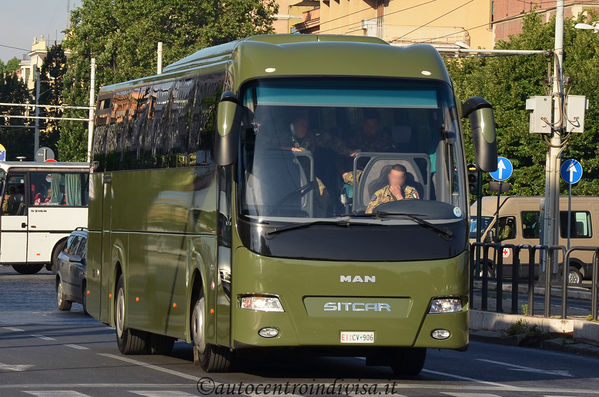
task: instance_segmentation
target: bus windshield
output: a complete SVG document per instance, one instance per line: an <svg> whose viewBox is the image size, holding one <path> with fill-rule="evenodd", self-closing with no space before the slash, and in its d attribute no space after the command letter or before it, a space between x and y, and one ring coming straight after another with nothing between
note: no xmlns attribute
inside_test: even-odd
<svg viewBox="0 0 599 397"><path fill-rule="evenodd" d="M346 216L375 217L377 213L408 213L431 219L463 219L466 213L462 144L454 98L451 88L445 82L397 79L342 79L261 79L247 84L243 92L244 115L242 121L240 175L240 210L242 216L260 221L303 222L307 220Z"/></svg>

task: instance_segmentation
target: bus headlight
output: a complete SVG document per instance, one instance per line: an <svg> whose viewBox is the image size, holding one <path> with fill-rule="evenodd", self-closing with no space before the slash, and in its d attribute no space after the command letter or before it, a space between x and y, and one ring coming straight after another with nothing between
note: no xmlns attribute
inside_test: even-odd
<svg viewBox="0 0 599 397"><path fill-rule="evenodd" d="M451 313L458 312L462 311L462 304L461 299L457 298L437 298L432 300L430 306L429 313Z"/></svg>
<svg viewBox="0 0 599 397"><path fill-rule="evenodd" d="M265 296L252 295L248 296L242 296L240 300L240 308L245 309L258 311L273 312L284 312L283 307L278 297L274 296Z"/></svg>

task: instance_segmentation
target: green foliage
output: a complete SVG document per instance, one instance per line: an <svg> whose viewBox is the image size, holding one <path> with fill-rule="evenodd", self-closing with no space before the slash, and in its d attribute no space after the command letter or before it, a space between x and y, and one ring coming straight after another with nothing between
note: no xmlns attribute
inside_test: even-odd
<svg viewBox="0 0 599 397"><path fill-rule="evenodd" d="M455 85L457 94L462 100L475 95L484 97L494 105L497 128L499 154L510 159L514 165L514 173L509 181L511 185L510 195L544 195L546 146L540 134L529 134L529 113L525 109L526 98L536 95L548 95L550 87L544 82L548 72L548 62L552 62L553 56L531 55L503 57L459 59L446 59L447 66ZM576 19L570 18L565 20L564 49L564 75L572 78L572 84L567 87L570 94L586 95L591 104L585 115L585 133L573 135L561 158L573 158L580 161L584 170L584 177L573 189L573 195L599 195L599 158L596 153L599 142L599 48L599 34L575 29L573 25L585 19L581 16ZM543 24L541 15L532 13L524 18L522 34L511 36L509 42L498 42L496 48L505 49L523 49L548 50L553 48L555 20ZM472 161L474 157L469 131L465 129L468 161ZM567 193L567 185L562 181L562 192ZM587 23L598 19L591 13Z"/></svg>
<svg viewBox="0 0 599 397"><path fill-rule="evenodd" d="M17 57L13 57L6 63L4 71L6 73L12 73L17 70L20 69L20 61Z"/></svg>
<svg viewBox="0 0 599 397"><path fill-rule="evenodd" d="M3 144L7 151L7 160L16 160L17 156L25 156L28 160L33 160L33 129L29 128L21 128L18 126L24 126L25 119L6 119L0 116L0 143ZM4 77L0 76L0 102L9 103L24 103L33 101L30 94L23 82L13 74L6 74ZM22 107L3 107L1 109L1 114L18 115L24 115L26 109Z"/></svg>
<svg viewBox="0 0 599 397"><path fill-rule="evenodd" d="M67 68L67 58L61 45L55 43L48 51L40 70L40 94L39 103L46 105L62 105L62 100L63 78ZM56 120L50 120L48 121L40 120L40 147L44 146L49 147L56 152L56 144L59 138L60 128L60 121ZM40 108L40 116L61 117L62 113L61 109L50 109ZM83 116L88 114L79 112Z"/></svg>
<svg viewBox="0 0 599 397"><path fill-rule="evenodd" d="M163 64L167 65L202 48L223 43L258 33L268 33L272 31L273 14L278 11L275 0L233 0L224 2L212 0L155 0L151 2L143 0L83 0L81 6L72 12L71 23L72 27L63 45L72 51L68 62L69 68L64 77L63 101L68 104L87 105L89 94L90 58L95 57L97 65L97 87L153 74L156 70L156 46L158 41L163 41ZM87 125L80 122L63 122L58 147L61 161L85 160L87 141ZM65 112L65 116L77 113Z"/></svg>

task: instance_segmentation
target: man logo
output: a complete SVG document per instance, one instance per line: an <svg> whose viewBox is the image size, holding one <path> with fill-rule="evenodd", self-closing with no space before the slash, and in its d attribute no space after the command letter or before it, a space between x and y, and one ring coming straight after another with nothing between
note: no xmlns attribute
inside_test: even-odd
<svg viewBox="0 0 599 397"><path fill-rule="evenodd" d="M346 282L347 283L375 283L376 281L376 276L372 275L367 275L363 276L357 275L351 276L353 275L340 275L340 282L342 283Z"/></svg>

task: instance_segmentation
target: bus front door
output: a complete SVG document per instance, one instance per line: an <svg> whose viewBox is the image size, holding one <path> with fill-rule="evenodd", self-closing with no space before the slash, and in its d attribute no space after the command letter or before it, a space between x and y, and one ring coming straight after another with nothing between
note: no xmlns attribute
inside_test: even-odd
<svg viewBox="0 0 599 397"><path fill-rule="evenodd" d="M0 263L7 264L25 264L27 261L28 226L27 208L25 194L25 174L10 174L6 180L2 203L2 213L0 221Z"/></svg>

